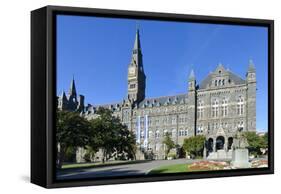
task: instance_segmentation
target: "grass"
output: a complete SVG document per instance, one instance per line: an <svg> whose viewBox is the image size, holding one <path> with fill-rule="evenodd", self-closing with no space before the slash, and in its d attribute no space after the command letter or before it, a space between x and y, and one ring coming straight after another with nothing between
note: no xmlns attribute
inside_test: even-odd
<svg viewBox="0 0 281 194"><path fill-rule="evenodd" d="M187 172L188 170L187 164L174 164L176 165L163 166L156 168L150 171L149 174L167 173L172 173Z"/></svg>

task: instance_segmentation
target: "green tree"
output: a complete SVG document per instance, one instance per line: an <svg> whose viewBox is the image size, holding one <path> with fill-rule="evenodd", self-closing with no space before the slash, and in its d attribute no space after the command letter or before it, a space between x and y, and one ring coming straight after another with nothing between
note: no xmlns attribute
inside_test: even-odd
<svg viewBox="0 0 281 194"><path fill-rule="evenodd" d="M201 135L196 135L198 136L195 136L184 139L183 148L184 149L186 153L190 154L191 156L196 158L197 157L202 157L203 155L204 144L205 140L205 136Z"/></svg>
<svg viewBox="0 0 281 194"><path fill-rule="evenodd" d="M79 147L85 147L89 142L90 129L90 125L88 121L84 118L80 116L78 112L72 112L57 110L56 134L57 148L57 154L58 152L57 161L57 167L60 168L65 159L65 155L70 147L74 148Z"/></svg>
<svg viewBox="0 0 281 194"><path fill-rule="evenodd" d="M94 157L96 152L97 152L97 149L93 149L92 147L87 145L86 148L86 152L84 156L85 157L83 157L86 162L91 162L93 157Z"/></svg>
<svg viewBox="0 0 281 194"><path fill-rule="evenodd" d="M243 134L244 138L245 136L249 145L247 148L249 149L249 153L255 156L261 155L261 148L267 148L268 144L268 139L267 135L263 136L259 136L256 132L244 132Z"/></svg>
<svg viewBox="0 0 281 194"><path fill-rule="evenodd" d="M165 145L165 157L166 159L171 149L175 148L175 144L173 140L171 138L171 134L167 132L166 131L165 137L162 143Z"/></svg>
<svg viewBox="0 0 281 194"><path fill-rule="evenodd" d="M128 158L135 158L135 137L133 133L128 130L126 126L121 123L120 119L112 115L112 111L108 109L104 108L99 108L96 113L98 117L90 121L92 128L92 133L90 143L89 145L94 149L102 148L101 149L103 153L102 163L114 156L118 158L125 158L125 156Z"/></svg>
<svg viewBox="0 0 281 194"><path fill-rule="evenodd" d="M268 133L267 132L262 136L263 140L263 144L264 142L263 148L267 148L268 146Z"/></svg>

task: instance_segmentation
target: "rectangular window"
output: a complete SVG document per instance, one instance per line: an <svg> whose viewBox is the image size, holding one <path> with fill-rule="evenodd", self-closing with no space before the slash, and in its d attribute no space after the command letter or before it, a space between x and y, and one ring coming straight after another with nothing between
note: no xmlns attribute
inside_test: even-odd
<svg viewBox="0 0 281 194"><path fill-rule="evenodd" d="M130 89L132 89L136 87L136 84L130 84Z"/></svg>

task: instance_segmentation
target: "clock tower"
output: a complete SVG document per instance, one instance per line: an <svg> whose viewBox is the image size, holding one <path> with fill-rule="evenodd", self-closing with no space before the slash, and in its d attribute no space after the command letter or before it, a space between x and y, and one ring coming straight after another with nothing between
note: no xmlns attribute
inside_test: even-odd
<svg viewBox="0 0 281 194"><path fill-rule="evenodd" d="M128 99L134 102L138 103L142 101L145 97L145 86L146 78L143 67L142 54L140 42L139 28L138 30L137 28L135 41L132 54L132 58L128 68Z"/></svg>

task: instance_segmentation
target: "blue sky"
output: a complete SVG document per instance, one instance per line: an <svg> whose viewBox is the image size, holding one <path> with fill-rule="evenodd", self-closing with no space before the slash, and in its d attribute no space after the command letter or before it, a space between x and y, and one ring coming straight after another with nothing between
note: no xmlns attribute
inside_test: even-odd
<svg viewBox="0 0 281 194"><path fill-rule="evenodd" d="M198 84L207 76L210 71L214 71L217 65L221 63L227 68L244 78L248 67L249 59L253 60L256 68L257 76L257 130L267 130L268 121L267 116L268 92L267 81L268 77L267 28L246 26L169 22L157 21L90 17L82 16L68 16L58 15L57 20L57 91L59 95L63 90L68 91L73 74L76 82L77 93L85 95L86 103L97 104L102 104L122 101L127 92L127 70L131 57L137 22L140 27L140 36L143 55L144 70L146 74L146 97L153 97L178 94L187 92L187 82L190 71L194 69Z"/></svg>

